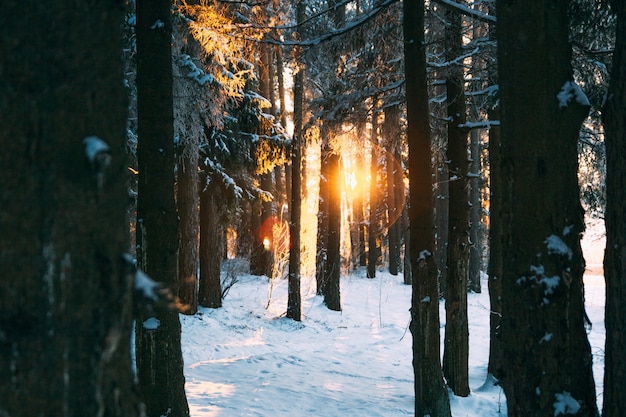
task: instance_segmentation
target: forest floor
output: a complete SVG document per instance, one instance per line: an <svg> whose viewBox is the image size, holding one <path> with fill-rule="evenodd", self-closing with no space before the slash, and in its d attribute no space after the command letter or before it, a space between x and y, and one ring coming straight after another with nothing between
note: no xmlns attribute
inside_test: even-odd
<svg viewBox="0 0 626 417"><path fill-rule="evenodd" d="M269 416L273 417L316 416L337 417L412 416L414 407L411 335L408 330L411 287L402 284L402 277L378 271L376 279L367 279L363 269L341 278L342 312L333 312L326 308L321 297L315 295L315 279L302 279L302 323L284 318L287 302L287 280L268 281L265 277L242 275L229 292L221 309L203 309L195 316L182 316L182 346L185 363L186 389L192 417ZM465 398L450 396L452 415L456 417L506 417L506 402L503 392L487 375L489 347L489 301L486 281L483 281L483 293L468 295L470 339L470 396ZM603 244L600 233L593 227L583 243L590 274L585 277L587 312L593 324L589 337L592 349L599 404L601 404L604 340L604 284L601 268ZM445 317L442 304L442 337Z"/></svg>

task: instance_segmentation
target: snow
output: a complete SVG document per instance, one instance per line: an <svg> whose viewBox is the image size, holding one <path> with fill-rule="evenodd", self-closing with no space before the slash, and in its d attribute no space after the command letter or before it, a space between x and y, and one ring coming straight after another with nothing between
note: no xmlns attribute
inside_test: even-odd
<svg viewBox="0 0 626 417"><path fill-rule="evenodd" d="M581 407L577 400L574 399L569 392L564 392L555 394L555 398L556 400L554 404L554 416L564 415L568 414L573 415L577 414Z"/></svg>
<svg viewBox="0 0 626 417"><path fill-rule="evenodd" d="M160 325L160 321L153 317L149 318L143 322L143 327L147 330L157 330Z"/></svg>
<svg viewBox="0 0 626 417"><path fill-rule="evenodd" d="M85 154L90 163L94 163L99 153L104 152L109 152L110 148L108 144L98 137L96 136L88 136L83 139Z"/></svg>
<svg viewBox="0 0 626 417"><path fill-rule="evenodd" d="M142 271L138 269L135 275L135 283L134 288L139 292L145 297L154 301L158 301L159 297L157 291L159 288L159 284L153 280L147 275Z"/></svg>
<svg viewBox="0 0 626 417"><path fill-rule="evenodd" d="M570 261L573 255L573 252L561 238L555 235L549 235L544 242L546 245L549 254L556 254L560 255L567 256Z"/></svg>
<svg viewBox="0 0 626 417"><path fill-rule="evenodd" d="M363 269L341 277L342 312L329 311L315 292L314 278L302 277L302 323L284 318L287 302L287 280L275 280L271 285L265 277L243 275L231 289L221 309L202 309L194 316L181 315L183 352L185 364L186 389L192 417L262 416L287 417L404 416L414 416L414 404L411 335L409 330L411 287L403 284L401 277L378 271L376 279L366 279ZM505 394L487 371L489 348L489 299L486 280L483 276L483 293L468 293L470 345L469 370L471 394L465 398L449 395L453 417L502 417L507 415ZM593 325L589 333L599 406L602 402L604 331L604 280L595 270L585 278L585 294L587 313ZM554 398L555 415L566 415L575 409L575 400L565 391ZM603 246L596 241L587 246L589 239L598 239L589 229L582 246L592 248L585 254L590 264L600 259ZM552 336L547 332L541 341L548 343ZM445 321L443 301L440 316Z"/></svg>
<svg viewBox="0 0 626 417"><path fill-rule="evenodd" d="M153 30L158 29L165 27L165 26L164 22L159 19L157 19L150 28L151 29Z"/></svg>
<svg viewBox="0 0 626 417"><path fill-rule="evenodd" d="M559 108L563 109L567 107L572 99L582 106L590 106L590 103L587 97L583 91L577 83L573 81L566 81L557 95L557 99L559 103Z"/></svg>
<svg viewBox="0 0 626 417"><path fill-rule="evenodd" d="M194 316L182 316L182 345L185 362L186 386L192 417L233 416L351 416L392 416L413 415L414 404L411 335L409 331L411 287L402 283L402 278L378 271L376 279L366 279L364 270L341 278L342 312L333 312L326 308L321 297L315 295L314 279L303 278L303 322L295 322L284 317L287 300L287 280L275 280L267 309L269 285L266 277L244 276L231 289L222 309L202 309ZM501 390L487 374L489 318L489 301L486 291L482 294L469 294L471 359L470 382L473 392L468 398L451 397L452 414L462 416L502 416L506 405Z"/></svg>

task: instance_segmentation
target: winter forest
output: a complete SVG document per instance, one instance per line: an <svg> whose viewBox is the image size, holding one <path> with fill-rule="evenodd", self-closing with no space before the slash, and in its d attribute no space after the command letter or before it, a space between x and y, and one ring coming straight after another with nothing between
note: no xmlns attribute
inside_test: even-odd
<svg viewBox="0 0 626 417"><path fill-rule="evenodd" d="M551 416L623 417L626 406L626 45L626 1L616 0L102 0L27 2L7 0L0 15L0 347L0 417L67 416L146 417L315 416Z"/></svg>

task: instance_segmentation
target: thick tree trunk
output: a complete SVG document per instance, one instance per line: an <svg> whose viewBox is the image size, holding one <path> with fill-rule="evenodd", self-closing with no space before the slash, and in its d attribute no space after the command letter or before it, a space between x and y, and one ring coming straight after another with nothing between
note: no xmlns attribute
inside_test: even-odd
<svg viewBox="0 0 626 417"><path fill-rule="evenodd" d="M376 111L372 116L371 147L370 178L369 203L368 234L367 278L375 278L376 274L376 266L381 255L379 217L380 215L380 199L378 183L377 179L378 175L379 158L378 129L378 117Z"/></svg>
<svg viewBox="0 0 626 417"><path fill-rule="evenodd" d="M468 188L468 133L465 127L466 116L463 67L459 65L449 67L446 82L448 124L447 133L448 138L447 159L450 178L449 187L449 206L447 258L448 266L445 304L446 310L446 321L444 343L443 372L449 386L457 396L469 396L468 358L469 352L469 336L467 310L467 297L469 270L469 218L470 210ZM462 55L462 17L456 10L446 9L445 13L447 23L444 33L446 41L446 61L452 62Z"/></svg>
<svg viewBox="0 0 626 417"><path fill-rule="evenodd" d="M174 198L174 163L171 40L171 0L150 1L138 0L136 5L138 121L138 132L139 140L137 152L139 171L137 215L137 241L139 266L154 280L163 284L176 294L178 289L177 275L178 255L178 220ZM177 311L166 311L140 317L136 326L136 359L139 384L148 417L159 417L165 414L175 417L190 415L184 389L183 362L180 341L180 324ZM159 324L151 327L150 322Z"/></svg>
<svg viewBox="0 0 626 417"><path fill-rule="evenodd" d="M557 415L557 409L565 409L563 413L598 417L590 347L587 337L583 289L584 260L579 240L584 228L583 211L580 205L577 177L577 143L580 127L590 108L580 88L572 81L571 52L568 37L567 1L542 0L534 3L498 1L498 56L502 129L503 230L502 335L505 362L501 383L507 398L508 416Z"/></svg>
<svg viewBox="0 0 626 417"><path fill-rule="evenodd" d="M469 289L476 293L481 293L481 272L483 268L482 262L483 248L483 240L484 236L481 219L482 217L482 207L481 192L482 188L481 165L481 148L480 139L481 135L480 130L475 129L470 132L470 153L471 157L469 182L470 188L470 242L468 272Z"/></svg>
<svg viewBox="0 0 626 417"><path fill-rule="evenodd" d="M400 125L399 116L399 110L398 106L386 107L384 111L385 117L383 125L384 137L388 138L388 143L386 151L387 200L388 234L389 260L389 271L392 275L396 276L401 268L401 258L400 254L401 244L401 233L400 235L401 223L400 219L403 206L401 202L401 196L404 191L404 186L401 175L401 165L396 159L396 151L398 147L397 141L400 136L398 129ZM397 174L400 170L400 176Z"/></svg>
<svg viewBox="0 0 626 417"><path fill-rule="evenodd" d="M2 188L0 195L0 373L0 414L7 416L140 416L140 407L130 363L130 345L133 275L128 260L121 256L129 251L128 219L126 137L127 93L123 87L121 44L122 6L116 2L77 2L55 1L29 3L9 1L3 3L0 18L0 126L0 181Z"/></svg>
<svg viewBox="0 0 626 417"><path fill-rule="evenodd" d="M222 250L221 244L222 240L222 228L219 222L219 208L217 200L217 193L207 182L205 174L202 174L203 180L200 185L200 233L199 268L200 274L198 296L200 305L204 307L213 308L222 308L221 266Z"/></svg>
<svg viewBox="0 0 626 417"><path fill-rule="evenodd" d="M490 194L490 218L489 241L488 287L490 303L490 345L488 369L489 374L493 375L496 379L500 379L503 373L504 362L501 335L502 301L502 279L503 275L502 266L502 231L504 227L502 217L502 178L500 166L501 162L500 126L492 126L489 133ZM498 107L494 107L489 113L489 120L499 120L500 114Z"/></svg>
<svg viewBox="0 0 626 417"><path fill-rule="evenodd" d="M438 268L439 289L441 295L445 296L446 292L448 272L448 244L449 230L448 226L449 212L449 174L448 169L443 152L439 151L436 157L436 164L435 179L436 183L434 199L435 225L435 257Z"/></svg>
<svg viewBox="0 0 626 417"><path fill-rule="evenodd" d="M327 258L325 263L323 293L324 297L324 302L329 309L337 311L341 311L340 292L340 283L341 261L340 253L341 223L341 171L340 166L341 158L337 153L333 152L328 156L328 163L329 167L328 174L329 197L328 212L328 223Z"/></svg>
<svg viewBox="0 0 626 417"><path fill-rule="evenodd" d="M176 200L180 221L180 250L178 264L179 287L178 292L180 313L189 315L196 314L198 306L198 245L199 223L198 200L198 142L192 141L184 146L187 147L179 157L178 169L177 196Z"/></svg>
<svg viewBox="0 0 626 417"><path fill-rule="evenodd" d="M433 256L434 244L433 201L432 197L431 142L424 42L424 0L405 0L403 20L407 110L409 160L410 207L409 211L410 233L410 259L413 289L412 293L410 329L413 337L413 355L415 402L415 416L447 417L451 415L447 389L443 380L440 362L440 345L437 270Z"/></svg>
<svg viewBox="0 0 626 417"><path fill-rule="evenodd" d="M626 222L624 215L626 208L626 173L624 169L626 163L626 2L614 1L613 6L618 18L615 49L608 98L604 112L605 139L607 160L606 187L606 246L604 264L604 270L606 281L606 305L605 309L606 339L603 417L615 417L623 415L626 408L626 396L624 396L626 368L624 349L626 342Z"/></svg>
<svg viewBox="0 0 626 417"><path fill-rule="evenodd" d="M328 219L330 196L330 145L327 137L322 138L321 152L321 156L318 205L317 224L316 259L316 274L317 294L324 294L326 263L328 255L328 236L329 230Z"/></svg>
<svg viewBox="0 0 626 417"><path fill-rule="evenodd" d="M301 171L303 134L304 94L304 82L305 68L301 61L294 78L294 133L292 147L291 204L289 231L291 243L289 254L288 279L288 294L287 317L297 321L301 321L301 211ZM298 0L296 7L297 22L303 22L305 18L306 4L304 0ZM297 53L301 56L302 50L296 47Z"/></svg>

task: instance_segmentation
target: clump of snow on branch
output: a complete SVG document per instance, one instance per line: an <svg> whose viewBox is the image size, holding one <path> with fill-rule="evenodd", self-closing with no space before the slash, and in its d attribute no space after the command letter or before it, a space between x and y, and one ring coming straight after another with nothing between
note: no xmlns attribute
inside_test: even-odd
<svg viewBox="0 0 626 417"><path fill-rule="evenodd" d="M557 95L557 99L559 103L559 108L566 108L573 99L579 104L583 106L590 106L590 102L585 94L577 83L573 81L566 81Z"/></svg>
<svg viewBox="0 0 626 417"><path fill-rule="evenodd" d="M212 74L206 74L203 69L200 68L195 64L190 56L186 54L180 55L179 64L180 66L189 70L187 77L192 79L196 81L201 87L208 83L211 84L216 83L217 81Z"/></svg>
<svg viewBox="0 0 626 417"><path fill-rule="evenodd" d="M155 301L159 301L158 291L160 286L157 282L153 280L146 274L142 271L138 269L135 275L135 290L147 298Z"/></svg>
<svg viewBox="0 0 626 417"><path fill-rule="evenodd" d="M92 163L96 162L98 155L102 153L106 153L110 152L110 148L108 144L97 136L88 136L83 139L85 154L88 160Z"/></svg>
<svg viewBox="0 0 626 417"><path fill-rule="evenodd" d="M160 321L154 317L150 317L143 322L143 328L147 330L157 330L160 325Z"/></svg>
<svg viewBox="0 0 626 417"><path fill-rule="evenodd" d="M564 391L564 392L555 394L555 400L557 400L553 403L554 409L554 416L556 417L560 415L574 415L578 413L581 407L578 401L572 397L569 392Z"/></svg>
<svg viewBox="0 0 626 417"><path fill-rule="evenodd" d="M571 249L562 239L555 235L550 235L544 242L548 250L548 254L555 254L565 256L567 256L568 260L571 260L573 256L573 253Z"/></svg>
<svg viewBox="0 0 626 417"><path fill-rule="evenodd" d="M153 30L158 29L165 27L165 26L164 22L159 19L154 22L154 24L149 28Z"/></svg>

